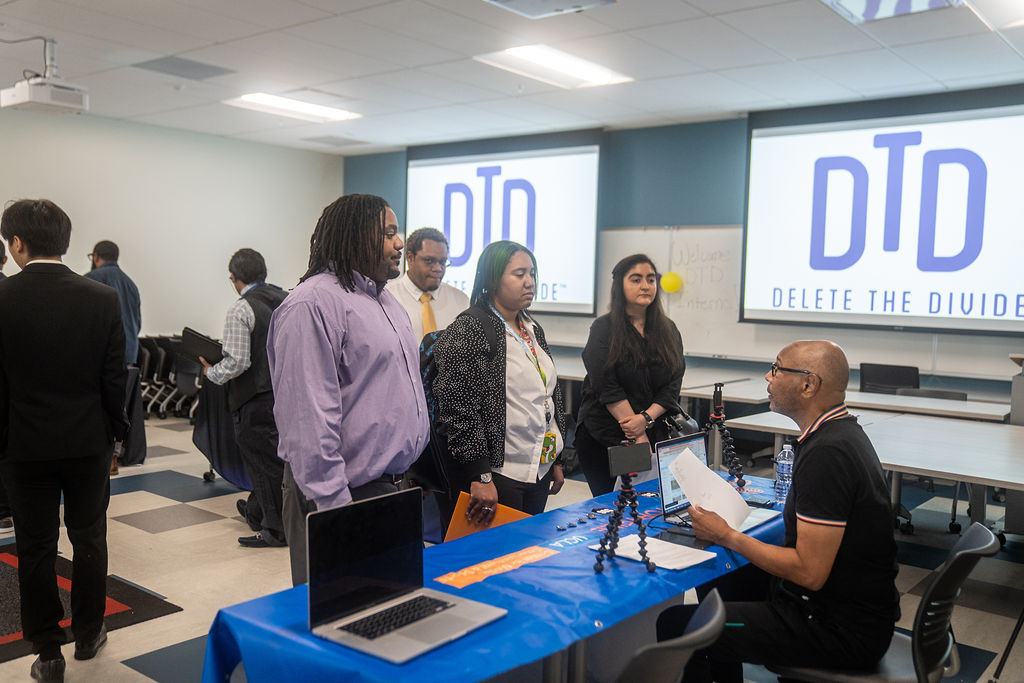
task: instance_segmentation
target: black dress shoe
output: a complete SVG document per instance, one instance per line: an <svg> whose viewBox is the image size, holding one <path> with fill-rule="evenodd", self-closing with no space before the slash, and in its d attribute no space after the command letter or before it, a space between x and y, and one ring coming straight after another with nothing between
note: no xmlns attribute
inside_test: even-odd
<svg viewBox="0 0 1024 683"><path fill-rule="evenodd" d="M93 658L107 642L107 631L105 625L101 625L99 633L92 639L88 641L76 641L74 656L76 660L87 660Z"/></svg>
<svg viewBox="0 0 1024 683"><path fill-rule="evenodd" d="M238 541L241 546L251 548L282 547L287 544L283 541L279 541L270 537L262 532L257 532L254 536L248 537L239 537Z"/></svg>
<svg viewBox="0 0 1024 683"><path fill-rule="evenodd" d="M41 656L34 661L31 667L30 674L33 679L46 683L63 683L66 663L62 655L55 659L43 660Z"/></svg>

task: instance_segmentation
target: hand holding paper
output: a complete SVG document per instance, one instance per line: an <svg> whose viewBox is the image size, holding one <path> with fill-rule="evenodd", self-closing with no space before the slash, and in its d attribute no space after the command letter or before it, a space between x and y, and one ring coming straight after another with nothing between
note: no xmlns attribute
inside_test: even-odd
<svg viewBox="0 0 1024 683"><path fill-rule="evenodd" d="M751 511L739 493L715 472L707 467L688 447L669 466L669 470L679 483L691 504L717 513L734 529L738 529Z"/></svg>

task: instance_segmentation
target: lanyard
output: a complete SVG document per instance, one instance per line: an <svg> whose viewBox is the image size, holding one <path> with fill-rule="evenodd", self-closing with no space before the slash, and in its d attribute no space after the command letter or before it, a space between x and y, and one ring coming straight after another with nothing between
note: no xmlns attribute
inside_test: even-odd
<svg viewBox="0 0 1024 683"><path fill-rule="evenodd" d="M516 333L505 319L501 315L491 303L489 305L491 309L502 321L506 329L519 343L528 359L533 365L539 374L545 389L547 388L546 379L546 375L542 369L533 343L521 321L517 315L517 321L520 328L520 333Z"/></svg>

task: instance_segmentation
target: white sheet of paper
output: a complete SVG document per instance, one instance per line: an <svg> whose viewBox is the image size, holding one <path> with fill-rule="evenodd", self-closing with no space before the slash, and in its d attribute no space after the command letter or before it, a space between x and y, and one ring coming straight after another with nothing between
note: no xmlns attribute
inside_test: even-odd
<svg viewBox="0 0 1024 683"><path fill-rule="evenodd" d="M650 559L660 568L675 570L685 569L716 557L715 553L648 537L646 548ZM639 537L636 533L630 536L620 537L616 550L616 555L628 559L639 561ZM591 550L598 550L600 545L590 545Z"/></svg>
<svg viewBox="0 0 1024 683"><path fill-rule="evenodd" d="M736 490L715 472L706 466L688 447L670 464L669 470L679 483L685 495L692 504L717 513L734 529L738 529L750 512L750 508Z"/></svg>
<svg viewBox="0 0 1024 683"><path fill-rule="evenodd" d="M766 508L749 508L749 515L747 518L737 530L741 532L745 532L782 514L782 512L777 510Z"/></svg>

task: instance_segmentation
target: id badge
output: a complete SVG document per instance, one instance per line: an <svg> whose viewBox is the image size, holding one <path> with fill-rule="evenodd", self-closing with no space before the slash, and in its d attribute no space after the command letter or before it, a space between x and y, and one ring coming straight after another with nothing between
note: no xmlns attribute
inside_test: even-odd
<svg viewBox="0 0 1024 683"><path fill-rule="evenodd" d="M553 462L557 456L557 438L555 433L550 431L545 434L542 447L540 462L542 465Z"/></svg>

